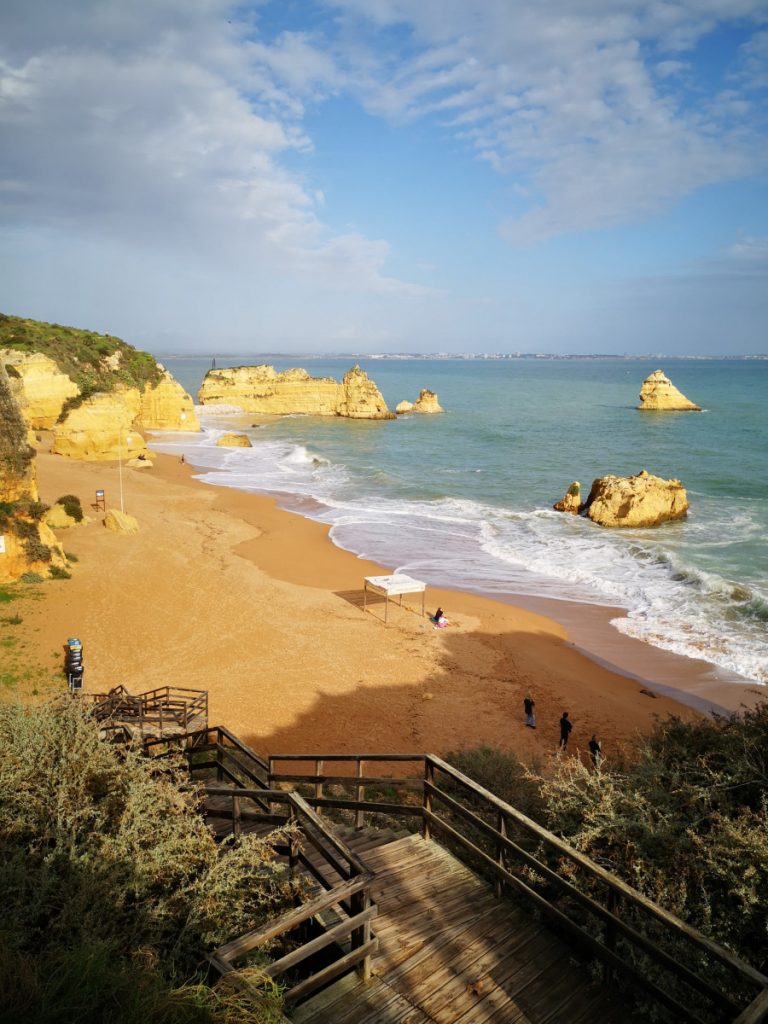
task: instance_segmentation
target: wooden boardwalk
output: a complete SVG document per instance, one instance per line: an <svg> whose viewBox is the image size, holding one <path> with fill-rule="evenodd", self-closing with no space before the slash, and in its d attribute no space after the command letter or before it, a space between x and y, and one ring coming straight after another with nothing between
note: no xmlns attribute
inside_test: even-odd
<svg viewBox="0 0 768 1024"><path fill-rule="evenodd" d="M490 888L445 849L415 834L375 848L361 836L366 865L376 874L372 893L379 909L373 929L380 942L372 964L373 979L365 986L353 975L343 978L289 1013L295 1024L547 1024L628 1023L632 1015L599 985L591 982L569 949L532 916L508 901L496 900Z"/></svg>

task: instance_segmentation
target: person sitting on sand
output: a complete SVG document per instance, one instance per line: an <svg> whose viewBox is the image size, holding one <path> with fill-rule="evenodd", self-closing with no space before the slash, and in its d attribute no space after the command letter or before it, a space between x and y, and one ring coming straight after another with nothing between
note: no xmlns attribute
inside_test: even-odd
<svg viewBox="0 0 768 1024"><path fill-rule="evenodd" d="M600 767L601 753L601 742L596 738L596 734L593 734L588 745L591 757L593 767L596 769Z"/></svg>
<svg viewBox="0 0 768 1024"><path fill-rule="evenodd" d="M440 606L430 620L435 624L435 628L444 628L448 625L448 621L445 616L442 608Z"/></svg>

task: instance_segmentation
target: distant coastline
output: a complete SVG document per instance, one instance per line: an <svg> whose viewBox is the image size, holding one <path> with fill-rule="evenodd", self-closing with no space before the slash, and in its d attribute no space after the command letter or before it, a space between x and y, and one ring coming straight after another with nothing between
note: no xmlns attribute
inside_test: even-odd
<svg viewBox="0 0 768 1024"><path fill-rule="evenodd" d="M420 360L469 361L497 360L584 361L610 360L636 363L650 360L677 361L717 361L722 360L745 361L768 361L768 353L737 355L668 355L661 353L627 354L596 353L592 354L560 354L519 352L509 353L427 353L383 353L339 352L306 353L298 352L256 352L251 351L245 352L213 352L207 355L196 352L160 352L155 355L159 361L170 358L206 361L213 359L257 359L267 361L272 359L311 360L324 360L328 359L416 361Z"/></svg>

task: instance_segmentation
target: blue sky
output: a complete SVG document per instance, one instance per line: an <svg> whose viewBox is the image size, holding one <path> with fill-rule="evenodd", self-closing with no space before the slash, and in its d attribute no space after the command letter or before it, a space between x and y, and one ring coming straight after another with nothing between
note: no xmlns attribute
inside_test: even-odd
<svg viewBox="0 0 768 1024"><path fill-rule="evenodd" d="M0 11L0 310L113 333L154 352L591 352L729 355L768 352L768 0L416 0L271 0L235 5L217 0L6 0Z"/></svg>

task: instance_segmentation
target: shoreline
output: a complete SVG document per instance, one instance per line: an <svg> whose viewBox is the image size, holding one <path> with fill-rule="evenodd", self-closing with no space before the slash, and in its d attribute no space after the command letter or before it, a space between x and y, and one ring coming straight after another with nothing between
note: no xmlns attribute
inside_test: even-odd
<svg viewBox="0 0 768 1024"><path fill-rule="evenodd" d="M88 525L57 532L66 549L78 555L71 580L47 580L25 614L24 635L36 644L42 658L56 660L67 635L83 639L86 691L101 692L123 682L135 694L164 684L209 690L210 724L225 724L263 755L273 753L436 752L486 745L512 750L527 763L555 758L560 714L567 709L575 725L570 747L584 758L591 733L598 734L610 759L669 714L695 718L699 712L666 694L650 693L644 679L618 673L595 652L587 657L582 636L534 609L474 594L428 587L427 608L442 604L451 622L446 630L434 630L414 602L391 606L386 629L377 600L362 614L362 577L390 571L333 545L325 525L280 508L275 498L195 481L192 466L153 451L154 469L123 469L126 510L140 521L138 536L117 536L104 529L98 517ZM37 459L41 498L50 504L62 493L79 493L86 513L95 488L106 488L108 508L118 493L117 464L74 462L42 452ZM538 730L525 729L521 698L530 690L537 703ZM679 664L679 682L700 685L702 672L686 659L669 654Z"/></svg>
<svg viewBox="0 0 768 1024"><path fill-rule="evenodd" d="M474 596L486 601L536 613L561 626L565 641L595 664L650 688L654 692L705 713L727 714L744 706L751 706L763 696L760 684L717 667L703 659L693 659L628 636L612 625L612 620L626 616L626 609L616 606L581 603L569 599L557 600L515 593L488 593L472 588L461 590L448 586L428 586L428 592L440 595L437 603L449 608L457 598ZM279 512L311 523L320 539L326 539L336 551L366 567L360 575L387 574L395 570L361 558L354 552L336 545L331 537L332 527L313 518L309 509L319 505L315 500L286 493L255 493L204 481L196 476L208 472L187 463L190 479L203 486L272 501ZM305 569L292 568L267 553L261 555L262 565L269 574L286 582L322 587L322 580ZM247 507L239 510L245 520L257 525L257 520L250 517ZM240 553L252 558L252 549L246 547Z"/></svg>

